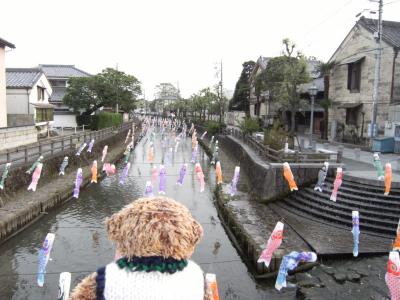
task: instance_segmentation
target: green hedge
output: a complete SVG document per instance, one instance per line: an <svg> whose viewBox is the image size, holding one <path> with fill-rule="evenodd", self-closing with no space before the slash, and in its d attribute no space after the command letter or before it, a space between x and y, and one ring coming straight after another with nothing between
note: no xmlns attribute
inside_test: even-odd
<svg viewBox="0 0 400 300"><path fill-rule="evenodd" d="M211 121L206 121L204 124L209 135L210 136L214 135L222 131L222 129L226 128L226 124L222 123L221 125L220 123L216 121L213 121L209 120Z"/></svg>
<svg viewBox="0 0 400 300"><path fill-rule="evenodd" d="M120 126L122 123L122 115L118 113L117 113L102 112L94 116L93 126L95 130L103 129L104 128L116 126Z"/></svg>
<svg viewBox="0 0 400 300"><path fill-rule="evenodd" d="M76 118L78 126L83 126L81 125L89 126L93 130L97 130L109 127L118 126L122 125L122 115L118 113L102 112L98 113L100 114L94 115L85 115L77 116L77 118Z"/></svg>

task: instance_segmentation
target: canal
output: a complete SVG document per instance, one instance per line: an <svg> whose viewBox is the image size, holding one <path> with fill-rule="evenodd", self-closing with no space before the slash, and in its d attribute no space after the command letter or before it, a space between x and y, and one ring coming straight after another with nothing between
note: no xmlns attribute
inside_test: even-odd
<svg viewBox="0 0 400 300"><path fill-rule="evenodd" d="M161 136L157 134L154 142L155 146L154 164L147 162L148 135L137 145L131 157L131 168L124 185L119 184L117 175L108 177L96 184L91 184L82 191L79 199L70 201L48 213L34 224L0 246L0 299L57 299L59 273L67 271L72 273L72 288L85 276L110 262L114 256L114 247L107 238L104 223L104 219L135 199L142 197L146 181L151 179L151 170L153 165L159 166L162 158ZM215 175L207 157L200 147L198 159L206 176L206 189L202 194L193 171L194 167L190 162L191 154L191 139L182 140L177 151L166 165L167 175L167 196L173 198L187 206L194 216L204 227L204 236L192 257L202 268L204 272L216 273L221 299L294 299L294 289L288 289L283 294L275 291L271 282L266 285L258 285L248 272L247 268L231 243L218 217L217 211L213 203L213 191L215 183ZM38 252L45 237L48 232L55 233L56 237L47 270L44 288L39 288L36 284L36 275L38 263ZM220 154L225 184L232 179L234 166L237 162L221 149ZM188 163L189 167L182 186L176 186L176 182L182 163ZM241 174L239 189L246 192L247 187L245 174ZM118 165L118 171L122 171L123 165ZM157 192L157 184L153 187Z"/></svg>

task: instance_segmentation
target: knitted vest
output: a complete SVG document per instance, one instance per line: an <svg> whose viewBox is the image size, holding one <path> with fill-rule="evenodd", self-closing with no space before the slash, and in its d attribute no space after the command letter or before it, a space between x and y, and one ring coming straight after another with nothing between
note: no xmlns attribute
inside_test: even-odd
<svg viewBox="0 0 400 300"><path fill-rule="evenodd" d="M104 268L99 269L96 280L97 284L97 299L114 300L185 300L189 299L194 300L203 300L204 294L204 276L202 271L198 265L192 261L188 261L188 265L184 269L173 274L163 273L156 271L149 272L141 271L132 271L119 268L115 262L109 264Z"/></svg>

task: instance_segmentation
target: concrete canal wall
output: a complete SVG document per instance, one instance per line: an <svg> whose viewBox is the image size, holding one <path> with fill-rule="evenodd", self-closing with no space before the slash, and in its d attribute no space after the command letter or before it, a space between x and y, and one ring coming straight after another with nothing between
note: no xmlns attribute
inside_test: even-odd
<svg viewBox="0 0 400 300"><path fill-rule="evenodd" d="M277 214L266 205L258 201L254 201L252 196L245 194L241 194L232 198L224 192L222 186L216 186L214 193L215 195L215 203L218 209L218 213L227 232L236 248L239 252L253 274L258 279L264 279L276 276L278 272L282 257L292 249L296 249L300 251L311 251L309 246L290 226L285 228L285 238L280 248L276 250L273 256L269 268L265 267L264 263L256 262L265 246L265 243L275 226L276 222L281 220L280 216ZM256 166L260 169L254 172L260 176L258 172L264 172L265 176L269 176L268 172L272 169L262 170L264 163L260 162ZM244 155L238 157L235 151L235 156L243 167L248 162ZM297 268L296 272L311 268L318 263L311 264L305 264ZM208 155L211 156L211 152L207 145L201 140L198 141ZM282 176L282 174L276 172L275 176ZM222 144L224 148L228 144L224 142ZM247 167L242 170L247 173ZM221 142L224 138L219 137ZM275 168L271 170L276 170L279 168ZM232 142L231 146L235 146Z"/></svg>
<svg viewBox="0 0 400 300"><path fill-rule="evenodd" d="M283 175L282 163L269 163L257 156L251 148L247 145L239 142L234 137L228 136L218 136L219 144L233 154L233 157L237 158L237 163L248 176L251 180L251 190L254 198L262 202L267 202L277 200L287 196L290 192L288 185ZM305 186L313 184L317 181L318 173L323 164L311 163L291 163L290 166L296 182L298 186ZM329 170L331 176L334 172L335 168L338 164L334 164Z"/></svg>
<svg viewBox="0 0 400 300"><path fill-rule="evenodd" d="M107 162L115 162L121 159L126 148L125 139L128 129L118 132L117 130L114 135L103 140L96 142L91 153L87 153L86 149L82 152L80 157L75 155L75 150L66 151L44 159L44 165L43 169L36 192L25 191L31 180L31 176L25 173L30 165L21 165L11 171L5 188L0 195L0 243L4 241L17 232L22 229L41 216L47 211L66 202L71 199L76 175L77 168L81 167L83 171L83 180L81 188L89 184L91 177L91 167L93 160L98 159L98 174L101 175L101 170L102 164L100 163L102 152L104 145L109 145L109 150L107 157ZM64 156L69 156L69 163L64 176L58 176L58 170ZM135 130L135 145L139 140L139 130Z"/></svg>

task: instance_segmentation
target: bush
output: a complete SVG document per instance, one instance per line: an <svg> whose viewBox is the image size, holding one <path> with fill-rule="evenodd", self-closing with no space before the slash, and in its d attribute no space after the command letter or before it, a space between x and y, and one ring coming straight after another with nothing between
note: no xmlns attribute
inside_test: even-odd
<svg viewBox="0 0 400 300"><path fill-rule="evenodd" d="M94 119L95 116L91 115L79 115L77 116L76 117L77 125L79 126L83 126L82 125L93 127L92 126Z"/></svg>
<svg viewBox="0 0 400 300"><path fill-rule="evenodd" d="M92 129L97 130L109 127L120 126L122 123L122 115L118 113L102 112L94 116L92 124Z"/></svg>
<svg viewBox="0 0 400 300"><path fill-rule="evenodd" d="M217 122L218 121L210 121L212 120L205 122L205 124L206 130L209 135L209 136L216 135L214 134L221 132L225 127L226 129L226 124Z"/></svg>
<svg viewBox="0 0 400 300"><path fill-rule="evenodd" d="M273 126L270 128L265 130L264 133L264 144L268 145L271 148L275 150L279 150L283 149L288 136L287 137L287 132L282 128L278 122L275 122Z"/></svg>
<svg viewBox="0 0 400 300"><path fill-rule="evenodd" d="M251 134L260 130L260 127L258 119L254 118L247 117L240 123L240 127L243 133L246 134Z"/></svg>

